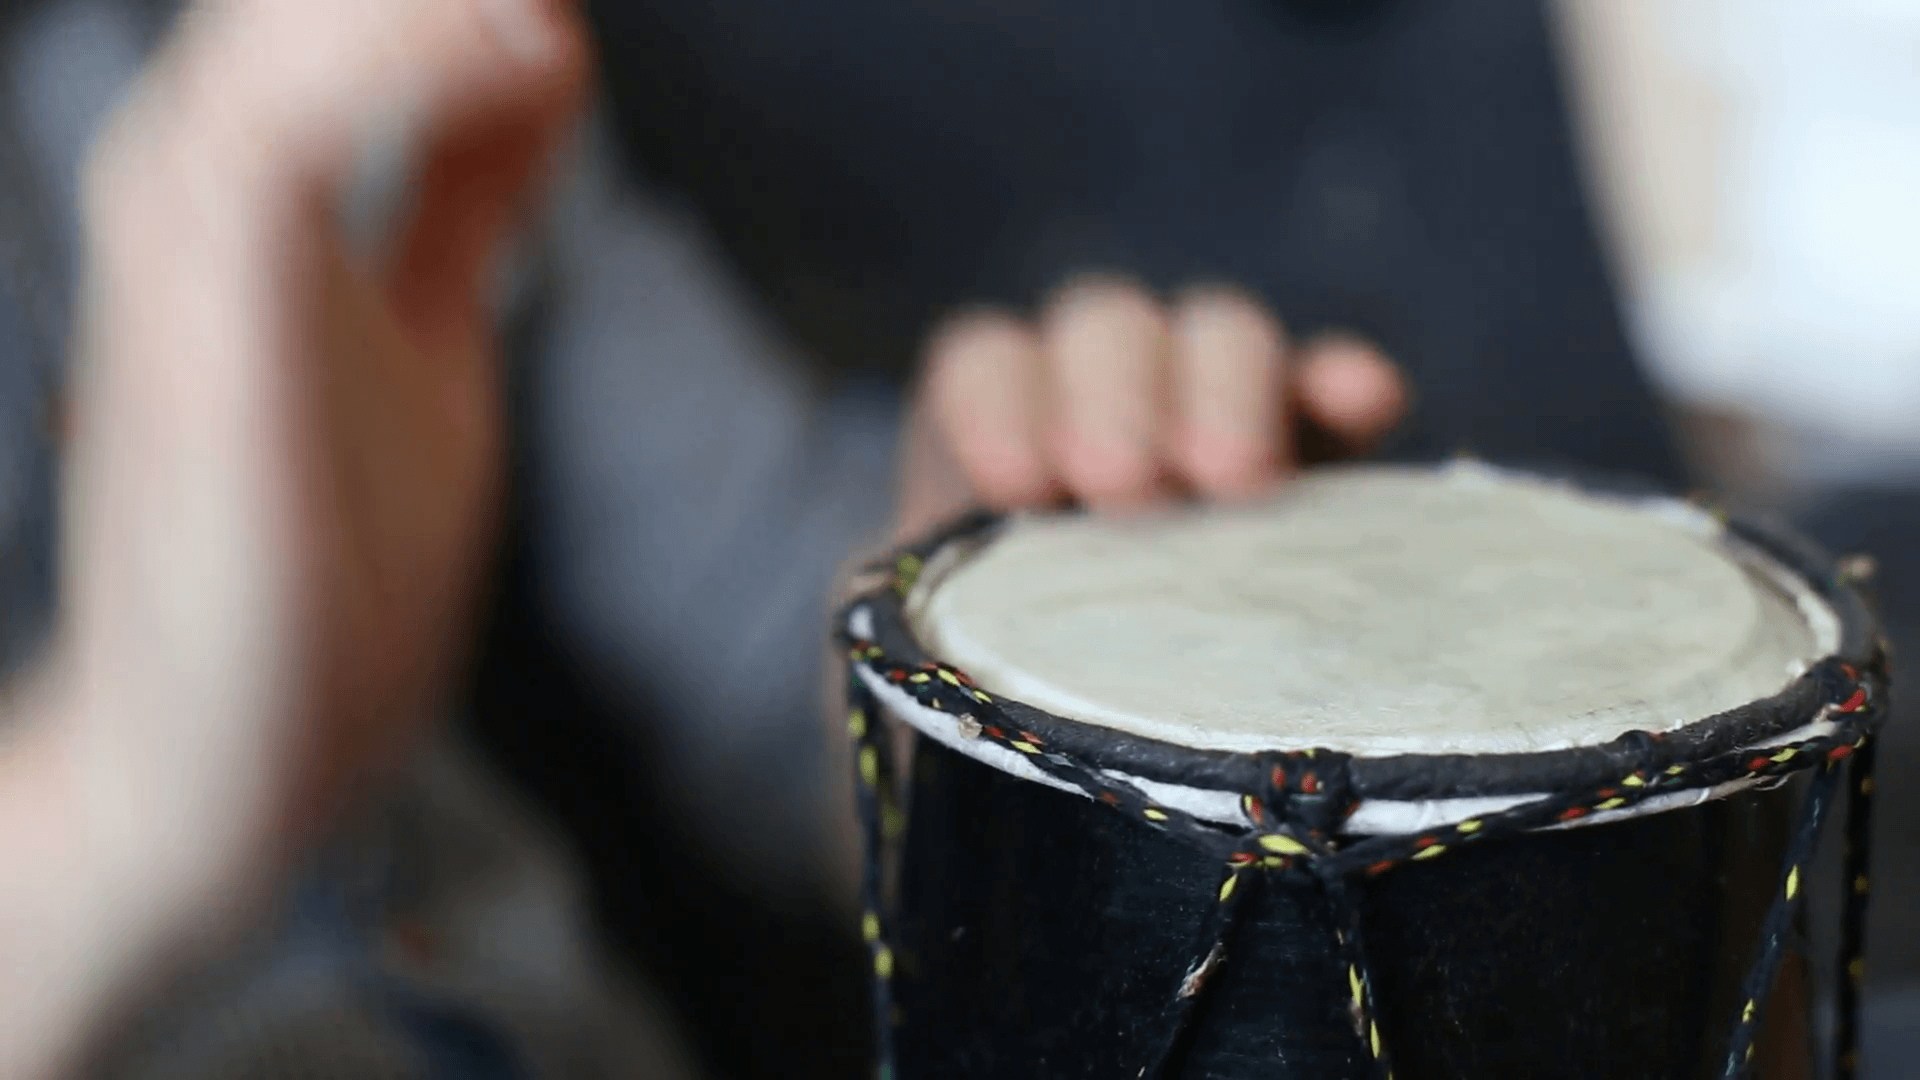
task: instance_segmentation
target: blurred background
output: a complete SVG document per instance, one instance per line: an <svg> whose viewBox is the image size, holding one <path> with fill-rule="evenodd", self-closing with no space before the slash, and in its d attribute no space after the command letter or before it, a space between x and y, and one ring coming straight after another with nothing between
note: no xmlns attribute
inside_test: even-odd
<svg viewBox="0 0 1920 1080"><path fill-rule="evenodd" d="M518 274L510 324L515 446L514 526L475 683L437 752L319 857L285 918L243 956L152 1003L101 1059L101 1077L412 1076L421 1052L446 1060L506 1040L549 1076L856 1076L865 1057L864 985L838 835L846 796L823 739L821 639L833 576L846 557L885 536L901 407L925 333L942 312L983 299L1023 307L1077 270L1122 270L1159 287L1225 277L1263 294L1296 332L1342 326L1373 335L1411 374L1419 401L1391 454L1479 453L1637 472L1787 516L1835 549L1872 552L1896 647L1920 630L1920 216L1920 7L1897 0L1186 0L1175 2L597 0L603 94ZM0 631L16 664L45 630L54 546L49 405L61 375L78 258L73 182L89 136L172 18L173 0L7 0L0 15ZM1870 1076L1900 1076L1920 1031L1920 737L1898 718L1885 743L1867 1021Z"/></svg>

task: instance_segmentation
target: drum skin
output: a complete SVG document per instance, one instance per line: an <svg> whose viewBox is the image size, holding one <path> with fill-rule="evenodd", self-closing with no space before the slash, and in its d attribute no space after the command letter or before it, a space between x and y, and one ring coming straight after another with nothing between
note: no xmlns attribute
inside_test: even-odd
<svg viewBox="0 0 1920 1080"><path fill-rule="evenodd" d="M1687 1078L1714 1075L1786 841L1785 821L1795 785L1612 823L1528 834L1405 865L1359 884L1365 947L1398 1080L1479 1080L1483 1078ZM901 1077L1105 1080L1136 1077L1157 1050L1158 1020L1192 963L1222 867L1193 847L1084 798L1010 776L922 738L914 754L910 818L899 866L895 1027ZM1370 1069L1348 1015L1329 902L1313 882L1254 875L1252 897L1167 1075L1187 1080L1359 1079ZM1768 1026L1800 1033L1802 1003L1776 995ZM1766 1073L1798 1076L1805 1061L1776 1062Z"/></svg>

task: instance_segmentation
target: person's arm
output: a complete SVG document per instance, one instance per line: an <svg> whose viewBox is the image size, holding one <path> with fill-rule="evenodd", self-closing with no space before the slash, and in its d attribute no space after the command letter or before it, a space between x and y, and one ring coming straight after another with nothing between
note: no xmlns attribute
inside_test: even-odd
<svg viewBox="0 0 1920 1080"><path fill-rule="evenodd" d="M55 1066L72 1057L82 1017L94 1015L106 968L113 966L114 934L146 937L150 913L140 892L124 899L108 920L98 918L103 899L126 889L114 864L126 865L127 858L86 843L86 826L74 811L71 784L52 735L63 723L43 686L22 687L0 712L0 728L7 736L0 744L0 861L6 884L0 891L0 1043L0 1074L32 1078L55 1075Z"/></svg>
<svg viewBox="0 0 1920 1080"><path fill-rule="evenodd" d="M103 758L78 744L73 736L87 727L71 715L77 703L43 673L10 694L0 719L0 862L7 887L0 889L0 1030L0 1075L28 1078L58 1075L83 1048L90 1029L110 1019L120 991L165 968L167 958L216 933L247 900L237 890L233 861L222 856L231 835L185 811L185 800L144 798L142 794L171 787L163 777L144 777L122 767L105 768Z"/></svg>
<svg viewBox="0 0 1920 1080"><path fill-rule="evenodd" d="M495 262L577 110L586 51L573 12L552 0L230 0L193 5L98 147L85 180L86 285L80 318L58 628L48 663L14 691L0 744L0 1076L60 1076L125 996L166 961L242 918L288 860L374 775L410 749L462 659L475 586L488 557L500 467L499 375L491 295ZM397 134L419 164L414 198L374 252L351 244L339 207L368 141Z"/></svg>

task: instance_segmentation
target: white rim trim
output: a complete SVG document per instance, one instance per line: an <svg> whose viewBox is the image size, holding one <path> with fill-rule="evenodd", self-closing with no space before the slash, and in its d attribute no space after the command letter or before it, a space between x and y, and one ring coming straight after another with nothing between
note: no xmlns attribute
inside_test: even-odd
<svg viewBox="0 0 1920 1080"><path fill-rule="evenodd" d="M979 736L963 732L962 716L922 706L904 691L863 664L857 666L858 676L884 707L921 734L964 755L1010 775L1091 799L1089 793L1034 766L1021 754ZM1413 801L1362 800L1347 820L1344 832L1356 835L1396 835L1416 833L1499 812L1549 796L1550 792L1524 795ZM1253 827L1240 808L1240 793L1156 781L1115 770L1101 770L1105 778L1132 786L1154 801L1212 823L1238 829ZM1540 831L1596 825L1702 804L1753 788L1777 786L1785 777L1740 779L1716 786L1652 796L1632 806L1590 814L1570 822L1543 827ZM1825 709L1809 724L1741 749L1767 749L1831 733L1833 726Z"/></svg>

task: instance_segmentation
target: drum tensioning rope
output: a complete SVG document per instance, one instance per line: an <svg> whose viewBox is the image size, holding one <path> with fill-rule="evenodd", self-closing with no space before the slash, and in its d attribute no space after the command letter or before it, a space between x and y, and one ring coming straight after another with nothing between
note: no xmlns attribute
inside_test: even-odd
<svg viewBox="0 0 1920 1080"><path fill-rule="evenodd" d="M858 807L865 840L862 930L872 961L877 1074L895 1080L893 981L896 965L884 900L884 852L905 828L877 699L868 678L896 688L924 708L954 715L966 736L992 741L1050 777L1148 826L1179 838L1221 860L1221 878L1188 967L1158 1020L1157 1052L1139 1068L1138 1078L1162 1077L1204 1002L1207 982L1222 963L1254 875L1280 876L1320 887L1333 906L1346 1010L1376 1077L1392 1077L1390 1047L1382 1034L1352 885L1406 863L1444 857L1449 851L1636 806L1650 798L1813 773L1752 958L1719 1075L1745 1076L1792 926L1804 902L1821 828L1843 781L1849 788L1838 1025L1832 1051L1837 1078L1856 1072L1858 984L1862 976L1873 776L1873 736L1887 716L1885 653L1858 596L1825 559L1750 526L1743 535L1809 578L1841 612L1842 652L1813 666L1778 696L1668 733L1632 732L1581 759L1587 782L1501 810L1416 833L1342 839L1339 828L1366 795L1354 757L1324 749L1246 754L1191 753L1214 783L1229 774L1250 828L1232 831L1160 802L1093 763L1078 740L1056 736L1085 726L996 698L959 670L922 654L905 627L903 605L930 556L950 543L983 535L1000 519L976 513L875 565L888 580L849 605L837 625L848 659L849 732L855 747ZM1808 727L1827 720L1825 731L1755 749L1752 736ZM1743 746L1708 734L1728 730Z"/></svg>

